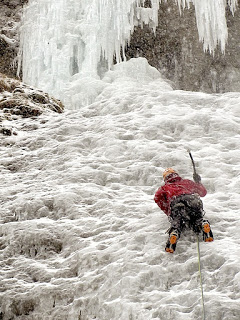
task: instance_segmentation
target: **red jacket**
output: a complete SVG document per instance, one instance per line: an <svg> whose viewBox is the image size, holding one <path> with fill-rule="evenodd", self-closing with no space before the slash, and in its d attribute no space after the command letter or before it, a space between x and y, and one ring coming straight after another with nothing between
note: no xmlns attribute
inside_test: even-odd
<svg viewBox="0 0 240 320"><path fill-rule="evenodd" d="M203 197L207 194L207 191L204 186L200 183L196 183L192 181L187 179L183 179L179 176L175 176L167 180L163 186L157 190L156 194L155 195L154 200L161 209L162 210L163 210L165 214L169 215L171 214L170 209L170 205L171 201L174 196L179 196L185 194L192 194L196 193Z"/></svg>

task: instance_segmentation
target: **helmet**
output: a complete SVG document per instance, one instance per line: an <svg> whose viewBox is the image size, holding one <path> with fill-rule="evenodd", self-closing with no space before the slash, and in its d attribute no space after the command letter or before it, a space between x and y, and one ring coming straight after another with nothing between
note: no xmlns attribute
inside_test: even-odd
<svg viewBox="0 0 240 320"><path fill-rule="evenodd" d="M168 168L164 170L166 171L163 172L163 178L165 182L166 179L169 175L174 173L177 174L177 172L172 168Z"/></svg>

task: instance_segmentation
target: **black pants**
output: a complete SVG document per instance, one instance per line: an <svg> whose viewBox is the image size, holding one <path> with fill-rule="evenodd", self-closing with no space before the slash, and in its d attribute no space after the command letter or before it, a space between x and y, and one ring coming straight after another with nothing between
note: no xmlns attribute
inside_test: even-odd
<svg viewBox="0 0 240 320"><path fill-rule="evenodd" d="M194 195L183 195L179 196L172 200L170 207L171 209L170 219L171 225L169 232L170 234L173 230L177 230L180 236L181 232L187 227L193 230L194 232L199 233L202 229L202 223L204 214L202 201L198 195L192 194Z"/></svg>

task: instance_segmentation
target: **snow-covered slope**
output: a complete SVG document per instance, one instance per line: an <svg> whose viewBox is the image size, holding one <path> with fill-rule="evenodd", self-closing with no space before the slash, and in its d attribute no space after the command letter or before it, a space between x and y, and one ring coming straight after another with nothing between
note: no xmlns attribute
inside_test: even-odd
<svg viewBox="0 0 240 320"><path fill-rule="evenodd" d="M0 160L1 177L0 274L0 313L2 319L87 320L148 320L153 319L190 320L201 319L202 314L196 239L194 233L181 236L174 256L165 252L166 231L169 225L167 218L154 203L153 198L155 192L162 182L162 171L172 165L183 177L192 178L192 167L186 148L190 148L208 194L203 200L206 214L211 223L215 238L213 243L200 243L206 319L217 320L238 320L240 316L240 268L239 235L240 129L240 94L209 95L201 93L175 91L163 80L155 69L143 65L142 58L118 65L104 77L101 94L96 97L95 102L76 111L67 111L63 114L54 114L46 112L37 119L21 119L15 121L17 136L1 137Z"/></svg>

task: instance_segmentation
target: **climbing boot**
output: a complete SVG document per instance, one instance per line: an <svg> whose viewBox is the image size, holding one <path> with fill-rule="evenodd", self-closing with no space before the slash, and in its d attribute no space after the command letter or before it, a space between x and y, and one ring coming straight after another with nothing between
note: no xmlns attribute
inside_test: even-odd
<svg viewBox="0 0 240 320"><path fill-rule="evenodd" d="M174 253L174 252L176 248L176 244L179 238L178 232L175 230L174 230L170 233L169 238L166 244L165 251L170 253Z"/></svg>
<svg viewBox="0 0 240 320"><path fill-rule="evenodd" d="M210 224L208 220L204 220L202 224L203 236L203 240L206 242L212 242L214 240L212 231L211 230Z"/></svg>

